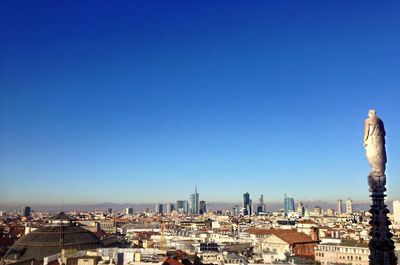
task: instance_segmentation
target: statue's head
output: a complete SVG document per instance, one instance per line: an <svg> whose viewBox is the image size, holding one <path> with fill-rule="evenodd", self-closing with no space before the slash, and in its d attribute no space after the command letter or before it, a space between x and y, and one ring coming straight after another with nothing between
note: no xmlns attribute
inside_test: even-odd
<svg viewBox="0 0 400 265"><path fill-rule="evenodd" d="M368 116L369 117L375 117L376 115L376 110L372 109L370 111L369 109Z"/></svg>

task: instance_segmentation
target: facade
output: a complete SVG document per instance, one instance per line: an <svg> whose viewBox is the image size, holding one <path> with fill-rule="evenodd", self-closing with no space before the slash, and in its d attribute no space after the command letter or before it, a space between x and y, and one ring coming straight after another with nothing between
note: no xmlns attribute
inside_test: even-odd
<svg viewBox="0 0 400 265"><path fill-rule="evenodd" d="M352 200L349 198L350 199L346 200L346 212L347 214L351 214L353 213L353 209Z"/></svg>
<svg viewBox="0 0 400 265"><path fill-rule="evenodd" d="M339 199L338 201L337 199L337 204L336 211L338 215L344 214L343 213L343 201Z"/></svg>
<svg viewBox="0 0 400 265"><path fill-rule="evenodd" d="M295 205L294 200L291 196L290 198L286 193L284 196L284 210L285 216L288 216L289 211L290 212L294 212L295 210Z"/></svg>
<svg viewBox="0 0 400 265"><path fill-rule="evenodd" d="M341 264L364 265L369 265L369 255L370 253L367 242L359 242L352 240L348 240L340 241L340 240L336 243L322 243L318 245L315 251L315 259L323 265L332 264Z"/></svg>

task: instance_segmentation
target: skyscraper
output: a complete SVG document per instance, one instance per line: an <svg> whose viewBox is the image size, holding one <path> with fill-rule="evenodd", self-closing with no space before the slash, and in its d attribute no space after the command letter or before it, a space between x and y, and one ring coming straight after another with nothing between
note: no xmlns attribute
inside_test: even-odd
<svg viewBox="0 0 400 265"><path fill-rule="evenodd" d="M304 217L305 213L305 208L302 202L301 202L297 204L297 213L300 215L298 216Z"/></svg>
<svg viewBox="0 0 400 265"><path fill-rule="evenodd" d="M349 198L350 199L346 200L346 212L347 214L351 214L353 213L353 209L352 200Z"/></svg>
<svg viewBox="0 0 400 265"><path fill-rule="evenodd" d="M295 210L295 205L294 200L291 196L290 198L286 193L284 196L284 210L285 216L288 216L289 211L290 212L294 212Z"/></svg>
<svg viewBox="0 0 400 265"><path fill-rule="evenodd" d="M133 208L129 207L128 206L125 210L125 214L128 215L133 214Z"/></svg>
<svg viewBox="0 0 400 265"><path fill-rule="evenodd" d="M336 210L338 215L341 215L343 212L343 201L339 199L338 201L337 199L337 210Z"/></svg>
<svg viewBox="0 0 400 265"><path fill-rule="evenodd" d="M262 193L259 199L259 203L257 207L257 214L262 213L260 212L264 212L266 211L264 202L263 197Z"/></svg>
<svg viewBox="0 0 400 265"><path fill-rule="evenodd" d="M190 195L190 199L189 201L190 205L189 206L191 215L192 214L199 214L199 195L197 191L197 184L195 187L195 193Z"/></svg>
<svg viewBox="0 0 400 265"><path fill-rule="evenodd" d="M159 214L163 213L163 204L159 203L157 203L155 207L155 212Z"/></svg>
<svg viewBox="0 0 400 265"><path fill-rule="evenodd" d="M206 213L206 201L203 200L199 202L199 214L203 214Z"/></svg>
<svg viewBox="0 0 400 265"><path fill-rule="evenodd" d="M31 207L29 206L24 206L23 208L22 206L21 215L25 217L29 217L31 214Z"/></svg>
<svg viewBox="0 0 400 265"><path fill-rule="evenodd" d="M167 214L171 214L171 213L174 209L174 204L172 203L168 203L166 207L166 210Z"/></svg>
<svg viewBox="0 0 400 265"><path fill-rule="evenodd" d="M248 192L247 192L243 194L243 215L251 215L252 213L252 202L250 198L250 196Z"/></svg>
<svg viewBox="0 0 400 265"><path fill-rule="evenodd" d="M393 213L394 223L396 224L400 224L400 201L398 200L394 201L393 202Z"/></svg>
<svg viewBox="0 0 400 265"><path fill-rule="evenodd" d="M176 210L180 213L187 214L188 212L188 201L186 200L178 200L176 204Z"/></svg>
<svg viewBox="0 0 400 265"><path fill-rule="evenodd" d="M240 207L237 205L233 207L232 210L232 215L234 216L238 216L240 213Z"/></svg>

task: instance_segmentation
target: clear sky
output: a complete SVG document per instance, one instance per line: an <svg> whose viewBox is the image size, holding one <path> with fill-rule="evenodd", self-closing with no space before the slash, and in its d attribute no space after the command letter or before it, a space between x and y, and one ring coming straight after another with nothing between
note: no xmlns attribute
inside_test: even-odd
<svg viewBox="0 0 400 265"><path fill-rule="evenodd" d="M240 201L244 192L249 192L254 199L263 193L266 202L283 200L283 194L289 194L297 199L334 200L339 199L368 200L367 176L369 171L362 144L363 124L369 108L375 108L386 125L388 161L388 193L390 199L400 199L400 3L396 1L93 1L25 1L3 0L0 7L0 201L30 203L152 202L187 199L197 183L201 199L209 201Z"/></svg>

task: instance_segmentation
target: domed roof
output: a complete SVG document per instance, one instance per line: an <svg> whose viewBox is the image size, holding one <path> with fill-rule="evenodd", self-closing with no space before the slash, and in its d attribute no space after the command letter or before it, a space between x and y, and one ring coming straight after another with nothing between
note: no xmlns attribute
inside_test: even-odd
<svg viewBox="0 0 400 265"><path fill-rule="evenodd" d="M5 260L16 261L21 261L31 259L35 259L40 260L47 256L57 254L61 252L61 249L74 249L79 250L94 249L102 246L101 241L91 232L83 228L72 222L72 218L68 219L66 214L60 214L48 220L52 221L50 224L33 231L18 239L5 255ZM63 218L56 219L61 216ZM53 222L58 220L60 222Z"/></svg>

